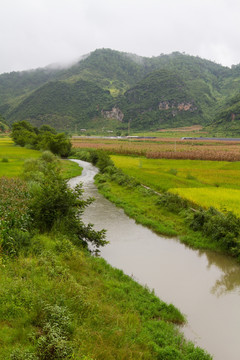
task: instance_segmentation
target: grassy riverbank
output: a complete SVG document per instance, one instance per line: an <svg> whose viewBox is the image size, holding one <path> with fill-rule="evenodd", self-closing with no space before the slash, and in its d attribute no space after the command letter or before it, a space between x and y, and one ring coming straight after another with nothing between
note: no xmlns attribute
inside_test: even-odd
<svg viewBox="0 0 240 360"><path fill-rule="evenodd" d="M59 164L48 154L42 155L38 152L34 152L35 161L29 160L24 175L28 172L29 183L19 178L23 171L23 161L32 155L32 150L16 147L11 142L2 146L2 154L13 161L7 161L4 176L14 174L14 179L0 177L0 215L1 219L0 230L0 360L55 360L65 359L96 360L165 359L208 360L210 356L184 339L176 325L184 323L184 316L172 305L167 305L155 296L152 292L138 284L119 270L114 269L102 259L91 255L84 247L85 240L91 232L90 228L85 229L77 226L74 207L83 203L78 201L76 195L69 193L56 168ZM65 179L77 174L75 163L65 162L61 172ZM100 237L93 233L96 243ZM71 225L66 222L66 218L72 221ZM65 207L60 208L63 200Z"/></svg>
<svg viewBox="0 0 240 360"><path fill-rule="evenodd" d="M96 176L96 183L100 192L108 199L120 207L122 207L127 215L135 219L137 223L139 223L148 227L160 235L178 237L181 241L190 246L197 249L206 249L219 251L220 247L218 241L209 241L208 237L202 235L200 231L195 231L191 230L185 220L184 211L181 214L181 210L176 212L170 210L164 206L158 206L158 199L160 197L150 190L138 186L136 187L131 187L118 184L114 181L102 179L104 178L101 174Z"/></svg>
<svg viewBox="0 0 240 360"><path fill-rule="evenodd" d="M235 204L231 199L232 193L239 193L239 163L216 162L188 160L175 160L157 159L157 160L135 157L111 155L111 159L105 152L93 150L81 150L75 154L83 159L91 161L100 168L100 174L97 175L96 180L99 190L102 194L117 205L122 207L128 215L132 217L138 222L149 227L157 233L168 236L178 236L181 241L197 249L209 249L233 256L240 260L240 220L238 213L239 200L235 198ZM219 197L214 203L209 203L205 209L200 201L201 193L209 189L213 199L214 194ZM187 195L190 188L198 197L188 199L184 192L186 190ZM224 191L219 191L219 185L214 187L212 182L219 178L222 190L225 185ZM192 176L190 172L198 172L199 177ZM209 177L200 176L205 173L209 173ZM182 191L183 197L178 196L178 192ZM231 178L233 171L236 176ZM216 202L216 208L212 207ZM206 204L208 199L204 199Z"/></svg>

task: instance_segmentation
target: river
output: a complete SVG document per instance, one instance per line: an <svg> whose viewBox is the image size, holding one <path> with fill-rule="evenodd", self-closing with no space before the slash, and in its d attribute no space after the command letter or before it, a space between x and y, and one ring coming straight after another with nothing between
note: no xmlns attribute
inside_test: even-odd
<svg viewBox="0 0 240 360"><path fill-rule="evenodd" d="M70 180L71 187L82 181L86 196L93 196L96 200L85 211L83 218L84 222L94 224L97 230L104 228L107 232L107 239L110 243L101 250L101 256L113 266L121 269L140 283L154 290L156 295L168 303L172 303L186 315L188 324L181 329L187 338L213 355L215 360L239 360L240 356L240 266L232 259L226 256L207 251L193 250L181 243L176 239L165 238L140 225L125 215L124 211L105 199L97 190L93 178L98 170L90 164L79 160L73 160L83 167L82 176Z"/></svg>

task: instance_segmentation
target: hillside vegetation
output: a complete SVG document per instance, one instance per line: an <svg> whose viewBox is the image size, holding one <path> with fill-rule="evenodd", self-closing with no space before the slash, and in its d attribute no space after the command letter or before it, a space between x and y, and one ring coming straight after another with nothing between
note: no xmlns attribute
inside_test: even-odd
<svg viewBox="0 0 240 360"><path fill-rule="evenodd" d="M126 131L130 123L133 130L156 130L162 128L201 124L213 124L214 132L219 126L219 118L223 122L226 130L229 123L225 116L229 106L229 99L238 95L240 87L240 74L239 67L235 66L230 69L210 61L176 52L169 55L161 55L157 57L148 58L107 49L99 49L85 56L75 64L66 69L56 69L49 67L42 69L0 75L0 112L7 120L9 124L15 121L26 120L38 126L47 123L59 129L78 132L81 128L88 129L98 129ZM221 108L224 113L219 115Z"/></svg>

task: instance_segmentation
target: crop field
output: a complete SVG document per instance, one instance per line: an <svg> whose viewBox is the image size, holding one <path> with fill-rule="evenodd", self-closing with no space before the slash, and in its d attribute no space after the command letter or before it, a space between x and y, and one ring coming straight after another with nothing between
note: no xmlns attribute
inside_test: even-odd
<svg viewBox="0 0 240 360"><path fill-rule="evenodd" d="M136 178L142 183L157 191L170 191L178 194L182 197L186 198L195 203L207 208L213 206L220 210L229 210L240 216L240 162L188 160L156 159L148 159L140 157L135 157L112 155L111 157L117 167L121 168L125 173Z"/></svg>
<svg viewBox="0 0 240 360"><path fill-rule="evenodd" d="M196 188L179 188L175 189L171 189L171 192L176 193L180 196L189 200L194 203L201 205L202 207L209 208L210 205L217 209L224 212L225 210L233 212L236 215L240 217L240 190L235 189L217 188L200 188L202 189Z"/></svg>
<svg viewBox="0 0 240 360"><path fill-rule="evenodd" d="M211 140L207 141L197 140L182 140L178 138L167 138L145 139L144 140L138 139L116 139L79 137L71 139L74 148L87 148L102 149L112 154L143 156L148 158L159 159L163 158L170 159L183 159L202 160L225 161L240 161L240 142L220 141Z"/></svg>

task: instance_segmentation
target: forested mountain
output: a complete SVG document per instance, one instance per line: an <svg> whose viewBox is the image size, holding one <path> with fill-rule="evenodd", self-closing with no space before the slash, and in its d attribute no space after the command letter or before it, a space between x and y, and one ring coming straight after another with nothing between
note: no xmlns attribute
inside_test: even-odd
<svg viewBox="0 0 240 360"><path fill-rule="evenodd" d="M198 124L206 125L214 123L216 127L224 123L228 127L229 122L237 120L240 88L240 66L234 66L230 69L210 61L176 52L169 55L161 55L157 57L148 58L107 49L99 49L85 56L75 64L66 69L55 69L51 67L28 71L0 75L0 112L10 125L13 121L27 120L36 125L47 123L59 129L71 131L82 128L90 129L104 126L110 128L126 129L130 122L132 129L146 130Z"/></svg>

